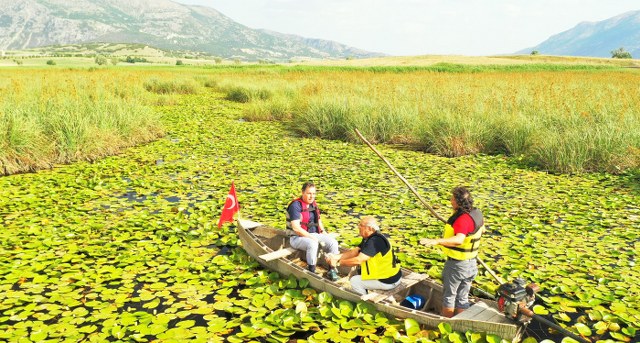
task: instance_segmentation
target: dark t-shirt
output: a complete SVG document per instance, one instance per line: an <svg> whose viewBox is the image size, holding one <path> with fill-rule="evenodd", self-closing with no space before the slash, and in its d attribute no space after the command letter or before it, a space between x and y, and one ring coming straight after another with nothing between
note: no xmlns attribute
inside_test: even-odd
<svg viewBox="0 0 640 343"><path fill-rule="evenodd" d="M290 204L287 210L291 221L298 220L302 220L302 205L300 201L295 201ZM316 212L311 210L309 213L309 223L315 223L316 225L308 225L308 233L317 233L317 225Z"/></svg>
<svg viewBox="0 0 640 343"><path fill-rule="evenodd" d="M390 246L384 241L384 239L377 234L374 234L367 239L363 239L359 246L360 252L366 255L371 257L375 256L378 252L384 255L390 250ZM396 282L400 279L402 274L400 269L397 274L391 277L378 280L384 283L391 284Z"/></svg>

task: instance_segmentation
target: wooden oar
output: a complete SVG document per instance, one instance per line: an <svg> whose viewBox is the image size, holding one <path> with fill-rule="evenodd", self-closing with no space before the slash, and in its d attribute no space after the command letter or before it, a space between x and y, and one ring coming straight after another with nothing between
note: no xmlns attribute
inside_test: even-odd
<svg viewBox="0 0 640 343"><path fill-rule="evenodd" d="M437 213L417 192L409 183L391 164L356 128L355 132L359 138L375 152L387 165L405 184L420 201L435 217L441 221L446 223L446 220ZM489 274L501 284L505 282L493 272L480 258L476 257L478 261L489 273Z"/></svg>

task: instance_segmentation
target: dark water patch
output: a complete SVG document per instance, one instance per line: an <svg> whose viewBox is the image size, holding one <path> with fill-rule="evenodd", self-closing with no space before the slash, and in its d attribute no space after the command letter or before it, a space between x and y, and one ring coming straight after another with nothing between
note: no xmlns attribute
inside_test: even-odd
<svg viewBox="0 0 640 343"><path fill-rule="evenodd" d="M168 197L164 197L164 201L165 200L171 203L175 203L180 202L181 198L176 196L170 196Z"/></svg>
<svg viewBox="0 0 640 343"><path fill-rule="evenodd" d="M14 283L11 288L12 291L16 291L20 290L22 284L31 282L34 279L32 278L23 278Z"/></svg>
<svg viewBox="0 0 640 343"><path fill-rule="evenodd" d="M545 340L550 340L554 342L561 342L567 335L545 323L533 318L526 328L525 334L523 338L531 337L536 339L539 342ZM585 315L584 311L579 310L577 313L566 313L570 318L572 323L577 321L581 317ZM546 320L561 327L561 325L550 315L545 316L539 316ZM588 338L593 342L603 339L611 338L609 337L602 337L602 335L593 335ZM576 332L572 334L579 336ZM572 332L570 329L566 331Z"/></svg>
<svg viewBox="0 0 640 343"><path fill-rule="evenodd" d="M167 324L169 329L177 327L177 325L181 322L188 320L194 320L195 324L193 325L196 326L207 327L208 323L204 318L204 316L199 314L191 314L183 318L177 318L170 320ZM226 319L226 320L230 320L234 317L232 316L231 315L228 319L226 316L219 316ZM222 312L227 313L223 311L215 311L217 315L217 312Z"/></svg>
<svg viewBox="0 0 640 343"><path fill-rule="evenodd" d="M139 195L137 192L133 191L128 191L119 197L119 198L123 198L129 201L136 202L140 203L143 202L149 198L158 196L158 194L156 193L152 193L149 195Z"/></svg>
<svg viewBox="0 0 640 343"><path fill-rule="evenodd" d="M296 331L293 335L289 336L289 342L295 342L299 340L306 340L311 336L317 332L315 331ZM358 342L358 341L354 339L354 342Z"/></svg>
<svg viewBox="0 0 640 343"><path fill-rule="evenodd" d="M231 313L227 312L223 310L215 310L214 312L218 317L223 318L228 321L232 319L233 319L234 315Z"/></svg>

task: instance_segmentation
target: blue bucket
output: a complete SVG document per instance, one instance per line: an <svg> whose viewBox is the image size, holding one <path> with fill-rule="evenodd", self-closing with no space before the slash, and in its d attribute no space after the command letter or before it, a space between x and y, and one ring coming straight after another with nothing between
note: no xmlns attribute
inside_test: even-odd
<svg viewBox="0 0 640 343"><path fill-rule="evenodd" d="M425 302L425 298L421 296L416 294L413 294L408 296L399 304L402 306L412 309L416 310L421 309Z"/></svg>

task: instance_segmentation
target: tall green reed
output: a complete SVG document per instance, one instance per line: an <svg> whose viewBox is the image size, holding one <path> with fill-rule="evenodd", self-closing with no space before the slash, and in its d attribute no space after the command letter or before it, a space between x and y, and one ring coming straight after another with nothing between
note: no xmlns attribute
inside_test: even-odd
<svg viewBox="0 0 640 343"><path fill-rule="evenodd" d="M425 150L445 156L456 156L479 153L515 155L543 170L574 173L595 171L619 172L640 167L640 143L636 132L640 132L640 90L635 86L640 80L638 73L607 68L547 66L472 68L456 68L444 65L437 68L392 69L320 68L292 69L288 72L252 73L247 71L227 83L227 87L237 84L270 89L275 96L264 100L252 97L246 114L255 120L292 120L291 127L304 134L331 139L355 140L352 129L357 126L373 140L383 143L405 142ZM280 96L285 87L295 95Z"/></svg>
<svg viewBox="0 0 640 343"><path fill-rule="evenodd" d="M159 118L147 104L149 100L138 79L129 74L104 72L68 71L46 71L47 75L31 74L27 71L10 74L11 84L0 89L0 163L0 173L8 174L45 168L56 163L66 163L78 160L91 160L114 153L125 147L154 139L163 134ZM129 86L122 87L126 82L132 82Z"/></svg>

